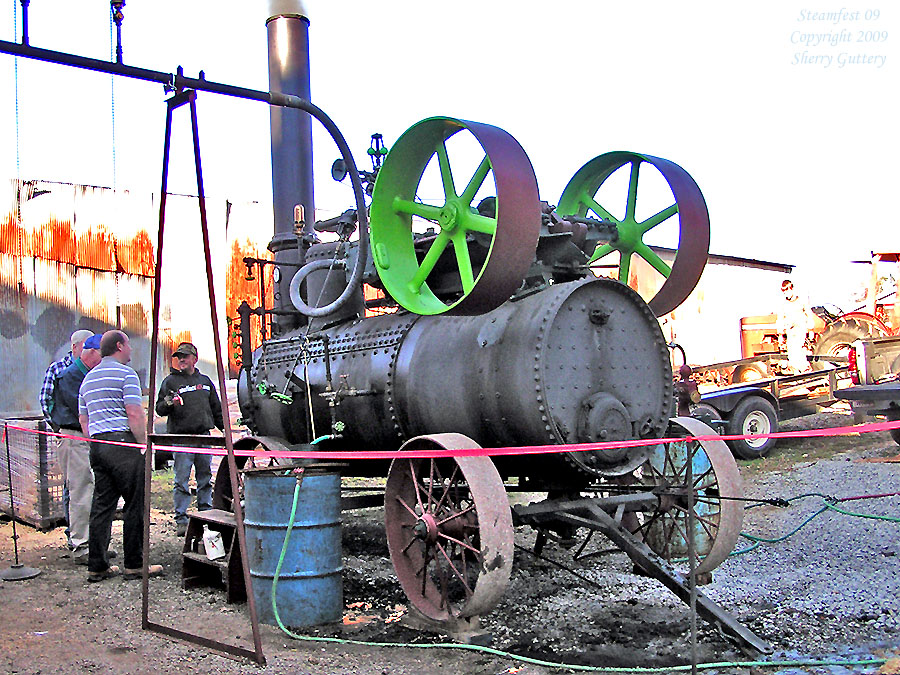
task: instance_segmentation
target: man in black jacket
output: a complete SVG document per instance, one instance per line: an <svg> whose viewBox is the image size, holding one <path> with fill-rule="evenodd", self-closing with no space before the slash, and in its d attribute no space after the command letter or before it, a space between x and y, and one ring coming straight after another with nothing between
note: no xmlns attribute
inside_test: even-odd
<svg viewBox="0 0 900 675"><path fill-rule="evenodd" d="M79 421L78 399L80 386L86 374L100 362L100 335L92 335L83 341L83 347L70 365L66 367L55 381L53 391L53 402L50 419L54 429L61 433L58 449L59 464L70 494L69 511L69 524L72 556L76 563L86 565L88 561L88 547L90 512L94 489L94 478L90 463L90 442L84 436Z"/></svg>
<svg viewBox="0 0 900 675"><path fill-rule="evenodd" d="M161 382L155 409L160 416L167 416L167 434L208 435L211 428L224 429L221 404L215 387L211 380L197 370L198 352L193 343L183 342L178 345L173 355L178 361L178 368L172 368L171 373ZM174 484L173 495L177 536L184 536L188 520L186 512L191 502L189 483L192 466L195 471L198 510L212 509L211 455L199 452L195 453L175 451L174 456Z"/></svg>

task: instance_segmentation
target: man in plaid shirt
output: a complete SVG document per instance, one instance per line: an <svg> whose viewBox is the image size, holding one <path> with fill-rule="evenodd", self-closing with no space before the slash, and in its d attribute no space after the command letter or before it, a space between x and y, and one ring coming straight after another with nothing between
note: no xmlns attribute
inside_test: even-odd
<svg viewBox="0 0 900 675"><path fill-rule="evenodd" d="M53 362L47 369L41 388L39 397L42 413L47 425L53 428L53 424L51 420L51 414L54 403L54 395L57 379L68 366L81 356L82 351L85 340L94 334L89 330L81 329L73 332L70 338L71 349L63 358ZM67 525L65 532L68 543L71 549L70 529L68 525L69 521L69 497L68 486L64 484L63 495L64 514ZM58 443L60 438L54 437L49 437L51 443Z"/></svg>
<svg viewBox="0 0 900 675"><path fill-rule="evenodd" d="M75 359L80 357L83 346L85 340L93 335L93 331L82 329L74 332L70 337L71 349L63 358L53 362L47 369L40 391L40 403L43 416L48 425L52 424L50 418L53 406L56 381L62 373Z"/></svg>

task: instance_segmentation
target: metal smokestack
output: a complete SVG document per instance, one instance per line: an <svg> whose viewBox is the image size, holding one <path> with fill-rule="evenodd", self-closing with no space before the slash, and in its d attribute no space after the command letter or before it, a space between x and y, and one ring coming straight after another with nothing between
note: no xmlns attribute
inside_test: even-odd
<svg viewBox="0 0 900 675"><path fill-rule="evenodd" d="M302 229L303 233L312 233L315 216L313 176L312 119L305 111L270 105L274 226L274 236L268 248L274 253L276 263L290 263L278 267L280 276L277 286L276 309L293 309L290 299L289 286L302 255L294 228L295 205L302 205L305 223ZM310 79L308 34L309 22L308 15L300 0L270 0L267 22L269 77L269 91L298 96L310 101ZM275 315L279 331L288 330L299 325L299 319Z"/></svg>

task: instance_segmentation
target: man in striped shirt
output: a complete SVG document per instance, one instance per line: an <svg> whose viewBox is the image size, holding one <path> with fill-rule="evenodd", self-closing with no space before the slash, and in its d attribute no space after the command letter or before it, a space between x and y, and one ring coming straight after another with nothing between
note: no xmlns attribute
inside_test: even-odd
<svg viewBox="0 0 900 675"><path fill-rule="evenodd" d="M90 460L95 482L90 518L89 539L88 582L101 581L119 572L118 568L109 565L107 553L111 536L111 528L119 497L124 499L123 539L125 579L136 579L142 577L143 555L144 462L143 448L123 444L146 444L146 419L142 404L142 392L139 377L129 365L132 349L127 334L112 329L102 336L100 345L101 363L86 374L79 391L79 421L85 434L91 438ZM162 573L161 566L152 565L150 574Z"/></svg>

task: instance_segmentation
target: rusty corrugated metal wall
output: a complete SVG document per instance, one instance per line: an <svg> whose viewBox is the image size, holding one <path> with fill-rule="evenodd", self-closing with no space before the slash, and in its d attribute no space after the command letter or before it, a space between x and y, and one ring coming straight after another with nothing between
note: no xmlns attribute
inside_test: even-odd
<svg viewBox="0 0 900 675"><path fill-rule="evenodd" d="M264 265L261 273L258 265L251 267L252 275L249 279L247 267L242 260L246 257L272 261L273 255L266 249L272 230L266 226L272 221L271 215L257 203L230 204L226 205L226 219L228 250L228 275L225 296L225 308L227 320L229 366L232 376L236 376L240 366L238 318L237 309L244 299L253 307L265 306L271 309L273 287L273 265ZM269 322L267 318L251 316L251 342L254 349L260 346L264 333L268 336Z"/></svg>
<svg viewBox="0 0 900 675"><path fill-rule="evenodd" d="M0 373L16 385L0 389L0 411L23 413L39 411L38 394L47 365L67 352L70 333L82 327L98 333L118 326L132 338L134 349L132 364L146 388L149 383L149 362L153 283L158 221L158 196L61 183L10 180L0 182ZM214 358L197 202L194 197L170 195L167 202L166 227L163 267L160 352L156 366L159 380L168 372L173 346L184 339L196 343L201 355L201 370L214 378ZM245 288L243 263L231 270L234 254L264 257L271 230L271 213L256 203L232 205L226 240L226 200L208 200L211 249L223 340L227 335L226 317L237 316L233 310L245 297L252 306L259 305L257 287ZM238 240L230 241L232 227Z"/></svg>

